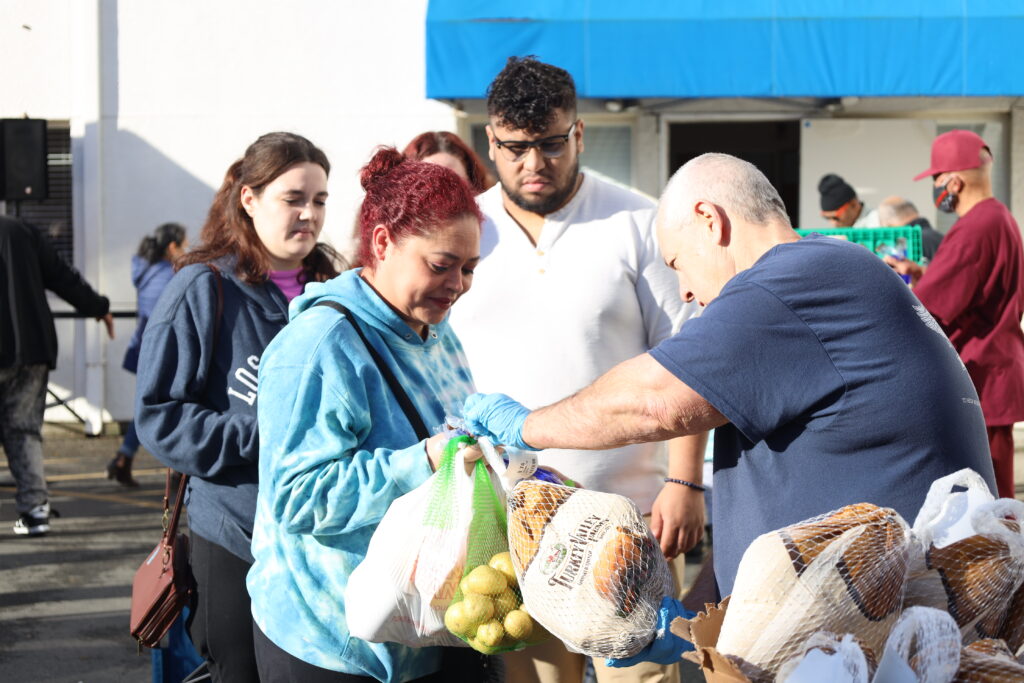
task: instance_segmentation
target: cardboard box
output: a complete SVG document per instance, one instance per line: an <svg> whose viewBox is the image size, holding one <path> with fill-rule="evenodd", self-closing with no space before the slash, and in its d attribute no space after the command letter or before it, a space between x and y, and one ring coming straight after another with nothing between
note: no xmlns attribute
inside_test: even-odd
<svg viewBox="0 0 1024 683"><path fill-rule="evenodd" d="M771 680L772 677L751 667L741 669L739 665L715 649L729 602L728 596L718 605L707 603L704 610L691 620L676 618L670 625L670 632L694 644L695 651L685 653L684 658L698 664L709 683L751 683L762 680Z"/></svg>

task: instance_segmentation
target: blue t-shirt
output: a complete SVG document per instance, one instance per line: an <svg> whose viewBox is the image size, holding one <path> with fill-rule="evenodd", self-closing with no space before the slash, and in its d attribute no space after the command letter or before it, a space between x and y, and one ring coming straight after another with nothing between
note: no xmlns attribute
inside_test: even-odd
<svg viewBox="0 0 1024 683"><path fill-rule="evenodd" d="M947 337L901 279L874 254L858 245L814 234L799 241L774 246L749 269L733 277L703 313L649 353L716 408L731 422L715 431L713 502L716 576L723 596L730 594L743 552L758 535L853 503L866 502L893 508L912 524L933 480L968 466L981 474L996 491L984 420L974 385Z"/></svg>

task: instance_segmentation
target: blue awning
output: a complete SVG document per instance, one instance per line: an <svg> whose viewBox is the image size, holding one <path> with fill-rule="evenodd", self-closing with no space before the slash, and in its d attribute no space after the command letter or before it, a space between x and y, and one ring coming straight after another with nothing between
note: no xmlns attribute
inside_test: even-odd
<svg viewBox="0 0 1024 683"><path fill-rule="evenodd" d="M567 69L576 81L579 96L592 98L807 97L875 96L1024 96L1024 61L1020 47L1024 34L1024 2L1017 0L689 0L684 2L665 0L429 0L426 29L427 95L433 98L480 98L509 55L533 55Z"/></svg>

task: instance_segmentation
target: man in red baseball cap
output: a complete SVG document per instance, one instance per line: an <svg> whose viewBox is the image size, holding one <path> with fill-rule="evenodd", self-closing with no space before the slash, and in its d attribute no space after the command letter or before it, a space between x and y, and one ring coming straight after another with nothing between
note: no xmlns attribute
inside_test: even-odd
<svg viewBox="0 0 1024 683"><path fill-rule="evenodd" d="M1014 497L1012 423L1024 420L1024 335L1020 329L1024 310L1024 250L1018 225L1006 206L992 196L991 184L992 152L981 137L968 130L952 130L937 137L932 144L930 168L915 176L915 181L931 175L936 208L959 216L926 269L912 261L887 260L898 272L911 275L915 294L944 330L961 357L977 389L986 423L1000 497Z"/></svg>

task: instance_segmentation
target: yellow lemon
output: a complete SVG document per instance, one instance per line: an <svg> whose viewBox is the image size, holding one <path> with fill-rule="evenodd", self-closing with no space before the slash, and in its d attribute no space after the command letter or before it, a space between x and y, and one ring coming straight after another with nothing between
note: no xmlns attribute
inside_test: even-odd
<svg viewBox="0 0 1024 683"><path fill-rule="evenodd" d="M500 572L505 576L510 587L514 587L518 585L518 581L515 572L510 553L508 551L496 554L488 561L488 566Z"/></svg>
<svg viewBox="0 0 1024 683"><path fill-rule="evenodd" d="M472 637L475 633L476 625L467 617L464 602L458 602L449 606L444 615L444 622L447 629L458 636L467 637Z"/></svg>
<svg viewBox="0 0 1024 683"><path fill-rule="evenodd" d="M501 651L501 647L489 646L484 644L475 638L471 638L466 642L475 650L484 654L489 655L497 654Z"/></svg>
<svg viewBox="0 0 1024 683"><path fill-rule="evenodd" d="M464 614L468 622L474 627L479 625L493 618L495 609L494 602L486 596L477 594L470 593L465 596L463 601L457 604L463 605Z"/></svg>
<svg viewBox="0 0 1024 683"><path fill-rule="evenodd" d="M513 610L506 615L504 621L504 628L509 636L517 640L526 640L531 636L533 629L533 621L529 615L520 610Z"/></svg>
<svg viewBox="0 0 1024 683"><path fill-rule="evenodd" d="M497 647L506 633L502 625L497 619L491 619L478 627L475 639L487 647Z"/></svg>
<svg viewBox="0 0 1024 683"><path fill-rule="evenodd" d="M494 597L496 612L496 616L501 617L516 609L521 604L518 597L512 590L508 590Z"/></svg>
<svg viewBox="0 0 1024 683"><path fill-rule="evenodd" d="M473 569L464 579L467 592L488 595L496 595L507 590L508 584L504 574L486 565L482 565Z"/></svg>

